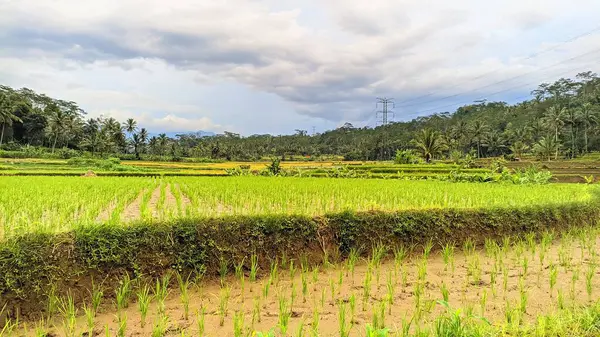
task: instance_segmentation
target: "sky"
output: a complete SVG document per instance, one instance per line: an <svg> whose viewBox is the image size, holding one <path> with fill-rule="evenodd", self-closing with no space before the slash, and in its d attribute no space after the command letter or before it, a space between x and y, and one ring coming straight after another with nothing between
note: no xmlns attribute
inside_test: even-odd
<svg viewBox="0 0 600 337"><path fill-rule="evenodd" d="M289 134L298 129L321 132L350 122L357 126L376 126L376 97L391 97L396 101L394 121L406 120L440 111L453 111L457 107L482 98L512 102L525 99L539 83L573 76L582 71L600 72L600 0L514 0L492 1L468 0L235 0L0 0L0 83L17 88L26 87L56 98L75 101L92 117L134 118L152 132L229 131L243 134Z"/></svg>

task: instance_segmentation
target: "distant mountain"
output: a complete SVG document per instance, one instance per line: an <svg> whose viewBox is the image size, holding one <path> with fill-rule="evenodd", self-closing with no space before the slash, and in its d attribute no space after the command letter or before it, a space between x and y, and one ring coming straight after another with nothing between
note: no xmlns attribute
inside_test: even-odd
<svg viewBox="0 0 600 337"><path fill-rule="evenodd" d="M208 131L204 131L200 130L199 131L177 132L163 132L170 138L176 138L178 134L179 135L193 135L199 137L211 137L216 135L216 133ZM151 137L156 136L156 137L161 133L149 133L150 138Z"/></svg>

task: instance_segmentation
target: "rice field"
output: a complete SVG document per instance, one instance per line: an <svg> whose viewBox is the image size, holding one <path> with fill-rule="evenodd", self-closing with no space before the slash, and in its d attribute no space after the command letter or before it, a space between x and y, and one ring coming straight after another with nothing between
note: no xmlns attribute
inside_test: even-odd
<svg viewBox="0 0 600 337"><path fill-rule="evenodd" d="M358 211L379 210L389 211L415 209L450 208L515 207L592 201L598 190L598 186L569 184L533 185L478 184L420 181L341 179L317 178L222 177L171 177L167 178L123 177L1 177L0 182L0 239L32 232L46 232L55 233L69 230L77 226L91 226L98 223L123 224L135 221L167 221L185 217L211 217L225 215L296 214L309 216L348 210Z"/></svg>
<svg viewBox="0 0 600 337"><path fill-rule="evenodd" d="M28 336L279 336L456 337L499 336L598 336L600 308L597 301L600 287L598 264L599 233L597 228L584 228L562 235L551 232L510 237L497 241L487 240L484 247L478 249L471 240L458 247L447 245L438 248L433 241L422 246L372 247L365 258L355 249L345 261L328 261L310 265L305 259L291 260L283 256L270 262L270 269L260 271L258 258L253 255L238 261L224 261L220 279L210 282L175 273L156 279L155 284L140 286L137 280L126 276L119 284L114 301L108 300L100 284L91 289L92 300L81 309L76 309L72 298L50 295L48 299L49 317L27 326L9 325L10 332Z"/></svg>

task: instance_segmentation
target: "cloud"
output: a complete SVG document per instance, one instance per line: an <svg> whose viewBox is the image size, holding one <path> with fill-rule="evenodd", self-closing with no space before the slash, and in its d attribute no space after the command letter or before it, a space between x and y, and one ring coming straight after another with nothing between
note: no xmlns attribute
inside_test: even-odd
<svg viewBox="0 0 600 337"><path fill-rule="evenodd" d="M137 114L136 119L139 125L146 128L151 132L185 132L206 131L221 132L229 128L214 123L211 119L206 117L196 118L187 118L172 114L169 114L157 116L146 113ZM104 117L112 117L118 120L123 120L135 114L130 111L107 110L105 111L97 111L93 114Z"/></svg>
<svg viewBox="0 0 600 337"><path fill-rule="evenodd" d="M296 114L335 123L346 120L360 120L372 115L375 96L394 96L399 102L426 95L431 103L411 106L408 113L454 102L442 98L457 94L457 102L521 85L525 93L539 80L571 70L575 73L582 68L600 70L593 57L568 60L592 50L600 35L592 34L531 59L526 57L554 43L564 41L596 25L595 13L600 12L600 3L594 0L547 0L484 2L477 0L446 1L380 0L239 0L217 1L183 0L169 3L161 0L19 0L0 3L0 56L21 66L0 71L6 78L52 88L50 76L62 80L64 96L89 104L93 110L120 109L137 115L151 110L164 116L188 118L201 126L203 118L214 121L226 113L205 108L207 101L187 99L182 93L193 95L195 90L206 92L222 83L237 83L261 93L269 93L288 103ZM260 118L271 119L275 111L252 111ZM237 92L211 98L222 102L236 96ZM523 75L513 82L504 80ZM504 81L498 87L487 85ZM564 61L555 67L547 66Z"/></svg>

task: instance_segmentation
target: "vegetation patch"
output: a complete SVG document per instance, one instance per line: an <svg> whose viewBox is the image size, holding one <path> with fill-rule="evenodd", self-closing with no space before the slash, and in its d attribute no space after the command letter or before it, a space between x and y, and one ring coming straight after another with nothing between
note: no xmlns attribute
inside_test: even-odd
<svg viewBox="0 0 600 337"><path fill-rule="evenodd" d="M108 294L113 292L111 281L125 275L158 277L170 270L216 276L224 269L233 269L233 263L253 254L258 255L262 270L268 270L268 263L283 255L289 258L319 260L326 256L337 258L350 255L353 250L364 251L374 245L382 243L389 246L423 244L427 242L459 244L468 240L481 245L486 238L529 232L542 232L549 229L562 230L570 227L596 223L600 210L594 202L572 204L501 209L410 210L395 212L344 212L315 217L283 215L234 216L180 220L175 223L139 223L126 226L102 225L77 229L59 235L36 233L11 238L0 245L0 295L11 313L34 313L51 290L64 295L69 290L79 301L87 297L92 282L106 284Z"/></svg>

